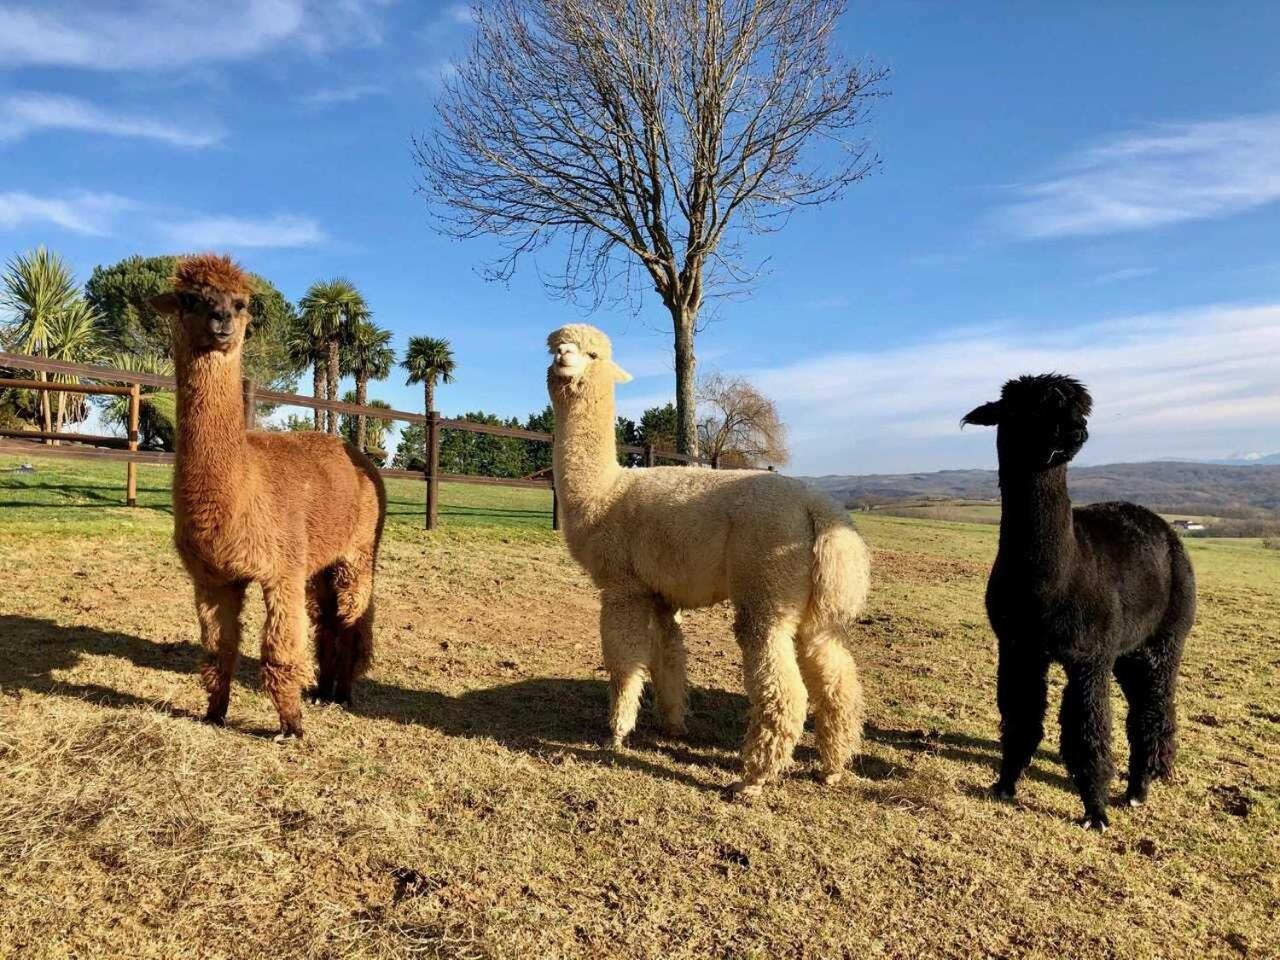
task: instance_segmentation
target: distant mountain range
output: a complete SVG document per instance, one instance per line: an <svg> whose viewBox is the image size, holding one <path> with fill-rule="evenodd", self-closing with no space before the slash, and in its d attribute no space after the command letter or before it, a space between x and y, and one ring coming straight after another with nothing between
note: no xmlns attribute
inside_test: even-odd
<svg viewBox="0 0 1280 960"><path fill-rule="evenodd" d="M1077 504L1123 499L1172 512L1225 516L1280 515L1280 454L1261 460L1251 460L1246 467L1236 460L1228 464L1168 460L1071 468L1067 477L1072 497ZM950 470L928 473L809 477L803 479L844 503L863 502L887 502L928 499L996 500L1000 496L995 470Z"/></svg>
<svg viewBox="0 0 1280 960"><path fill-rule="evenodd" d="M1206 463L1220 465L1240 466L1271 465L1280 465L1280 453L1266 454L1255 452L1233 454L1230 458L1202 460L1186 460L1179 458L1161 458L1160 462L1173 462Z"/></svg>

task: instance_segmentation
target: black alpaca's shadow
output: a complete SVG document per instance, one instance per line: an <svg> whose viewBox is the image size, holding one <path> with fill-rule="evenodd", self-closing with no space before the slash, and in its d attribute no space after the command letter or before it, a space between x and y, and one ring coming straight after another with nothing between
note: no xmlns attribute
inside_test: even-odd
<svg viewBox="0 0 1280 960"><path fill-rule="evenodd" d="M917 730L896 730L868 724L864 733L868 740L901 750L932 754L960 762L990 766L993 778L998 774L1002 750L998 741L963 734L928 732ZM1074 793L1076 788L1065 775L1044 769L1034 763L1023 773L1024 777L1064 789ZM1059 754L1040 748L1034 758L1061 765Z"/></svg>
<svg viewBox="0 0 1280 960"><path fill-rule="evenodd" d="M449 736L492 739L505 747L555 762L555 755L569 755L582 762L634 769L703 789L718 789L721 785L644 759L636 749L606 750L607 687L600 679L538 678L452 696L434 690L409 688L365 678L357 682L352 712L356 715L439 731ZM55 678L55 672L73 669L83 656L115 657L142 668L172 672L195 682L200 650L191 643L155 643L133 635L15 615L0 615L0 690L20 689L81 699L114 708L140 707L198 721L200 715L98 684L70 683ZM741 695L708 688L691 689L690 738L679 744L655 736L646 721L633 737L636 747L661 751L678 763L708 767L734 767L729 759L691 750L689 745L737 751L745 725L746 699ZM256 657L241 655L235 677L243 685L256 686L260 662ZM229 727L261 738L274 735L275 729L245 727L237 721L234 694Z"/></svg>

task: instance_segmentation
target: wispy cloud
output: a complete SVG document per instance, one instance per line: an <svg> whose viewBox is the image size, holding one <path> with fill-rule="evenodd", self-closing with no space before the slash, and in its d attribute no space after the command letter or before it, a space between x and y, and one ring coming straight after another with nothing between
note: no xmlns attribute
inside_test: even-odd
<svg viewBox="0 0 1280 960"><path fill-rule="evenodd" d="M227 216L202 217L176 221L161 226L162 232L170 242L182 249L237 248L290 248L314 246L327 240L326 234L316 221L307 217L285 214L263 218L246 218Z"/></svg>
<svg viewBox="0 0 1280 960"><path fill-rule="evenodd" d="M1128 267L1106 272L1093 278L1086 283L1087 286L1098 286L1121 282L1157 273L1157 268L1151 267Z"/></svg>
<svg viewBox="0 0 1280 960"><path fill-rule="evenodd" d="M1020 197L997 215L1005 228L1022 237L1037 238L1102 234L1141 230L1179 222L1229 216L1280 200L1280 112L1219 120L1148 127L1076 152L1063 163L1060 175L1015 188Z"/></svg>
<svg viewBox="0 0 1280 960"><path fill-rule="evenodd" d="M1083 326L1068 333L1048 335L1032 332L976 330L891 350L843 353L747 373L777 403L790 428L796 472L871 472L938 468L994 463L994 440L986 431L957 429L958 420L967 410L997 395L1002 380L1024 373L1057 370L1081 377L1091 388L1096 401L1091 440L1083 459L1093 463L1167 456L1220 456L1231 449L1280 449L1280 303L1263 306L1218 306L1165 314L1137 316Z"/></svg>
<svg viewBox="0 0 1280 960"><path fill-rule="evenodd" d="M433 90L439 89L445 81L457 74L457 67L455 63L446 59L441 59L413 69L410 74L417 80Z"/></svg>
<svg viewBox="0 0 1280 960"><path fill-rule="evenodd" d="M318 90L301 98L305 105L319 107L350 103L374 96L384 95L388 92L385 86L370 84L353 84L347 86Z"/></svg>
<svg viewBox="0 0 1280 960"><path fill-rule="evenodd" d="M111 233L113 215L134 205L127 199L110 193L80 192L61 197L39 196L19 191L0 193L0 229L9 229L31 225L57 227L77 234L99 236Z"/></svg>
<svg viewBox="0 0 1280 960"><path fill-rule="evenodd" d="M228 0L217 4L199 0L148 0L134 4L87 4L61 0L45 0L39 3L12 3L0 1L0 63L12 66L37 65L106 70L181 68L203 63L242 60L288 41L309 50L379 42L383 33L378 10L390 0Z"/></svg>
<svg viewBox="0 0 1280 960"><path fill-rule="evenodd" d="M452 3L437 7L421 28L419 32L421 37L428 42L434 43L459 34L461 29L475 25L475 13L472 5L468 3Z"/></svg>
<svg viewBox="0 0 1280 960"><path fill-rule="evenodd" d="M176 146L194 148L207 146L219 141L224 135L220 129L185 120L181 122L156 120L102 109L83 99L37 92L20 92L0 98L0 142L20 139L32 133L45 130L68 130L156 140Z"/></svg>
<svg viewBox="0 0 1280 960"><path fill-rule="evenodd" d="M52 227L83 235L97 236L126 234L145 243L161 242L180 250L199 250L215 248L292 248L316 246L327 241L327 235L318 222L310 217L285 212L263 217L198 214L176 215L171 211L112 193L80 191L63 195L42 196L22 191L0 192L0 230L31 226Z"/></svg>

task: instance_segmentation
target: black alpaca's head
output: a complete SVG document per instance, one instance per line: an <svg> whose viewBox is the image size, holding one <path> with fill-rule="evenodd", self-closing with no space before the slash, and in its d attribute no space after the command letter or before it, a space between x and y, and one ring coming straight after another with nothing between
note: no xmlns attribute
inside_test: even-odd
<svg viewBox="0 0 1280 960"><path fill-rule="evenodd" d="M965 415L961 423L998 427L997 446L1001 467L1035 471L1066 464L1076 455L1088 439L1087 420L1092 408L1092 400L1086 387L1072 377L1057 374L1023 375L1005 383L999 400L984 404Z"/></svg>

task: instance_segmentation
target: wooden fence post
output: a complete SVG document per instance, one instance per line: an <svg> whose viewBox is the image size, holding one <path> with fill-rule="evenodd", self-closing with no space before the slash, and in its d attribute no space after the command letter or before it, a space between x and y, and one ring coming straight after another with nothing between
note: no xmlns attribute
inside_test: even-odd
<svg viewBox="0 0 1280 960"><path fill-rule="evenodd" d="M426 475L426 506L425 529L434 530L438 524L438 491L440 435L440 415L438 411L429 411L427 428Z"/></svg>
<svg viewBox="0 0 1280 960"><path fill-rule="evenodd" d="M656 465L656 452L652 443L645 443L645 467L652 467Z"/></svg>
<svg viewBox="0 0 1280 960"><path fill-rule="evenodd" d="M129 385L128 414L128 449L135 452L138 448L140 409L140 386L137 382ZM127 491L126 502L128 507L137 507L137 463L131 460L127 464Z"/></svg>
<svg viewBox="0 0 1280 960"><path fill-rule="evenodd" d="M244 409L244 422L246 430L254 430L256 426L256 384L252 378L245 377L242 382Z"/></svg>

